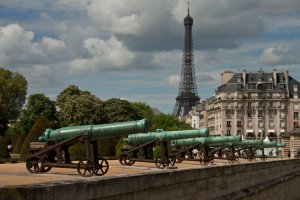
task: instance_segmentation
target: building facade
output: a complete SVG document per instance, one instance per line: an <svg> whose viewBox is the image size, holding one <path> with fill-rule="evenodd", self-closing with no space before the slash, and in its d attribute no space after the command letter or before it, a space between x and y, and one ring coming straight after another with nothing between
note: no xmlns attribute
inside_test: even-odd
<svg viewBox="0 0 300 200"><path fill-rule="evenodd" d="M210 131L210 135L233 135L242 134L247 139L262 139L268 136L271 140L275 140L281 142L283 136L294 128L299 126L300 98L299 99L300 87L300 83L290 76L288 71L284 72L278 72L274 70L268 74L261 70L261 69L255 73L250 73L245 70L241 73L235 73L231 71L224 71L221 75L221 84L216 90L213 97L207 99L190 112L189 122L192 126L201 128L208 127Z"/></svg>

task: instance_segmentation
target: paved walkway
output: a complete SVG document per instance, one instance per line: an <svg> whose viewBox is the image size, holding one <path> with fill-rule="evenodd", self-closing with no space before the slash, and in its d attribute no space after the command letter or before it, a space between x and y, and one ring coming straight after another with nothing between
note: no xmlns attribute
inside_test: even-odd
<svg viewBox="0 0 300 200"><path fill-rule="evenodd" d="M24 185L57 181L68 180L77 180L98 179L111 177L116 176L134 174L144 172L148 172L152 171L163 170L163 169L157 169L154 163L147 163L137 162L131 166L124 166L120 164L117 160L109 160L109 169L107 173L103 176L82 177L78 174L77 169L53 168L47 173L39 174L33 174L28 172L26 168L25 163L10 163L0 164L0 187L4 187L18 185ZM209 167L226 165L230 165L227 161L223 160L215 160L215 163L213 165L203 166L198 162L194 161L185 161L182 163L174 165L179 169L194 168L202 168ZM248 161L244 160L240 160L238 164L247 163ZM251 162L263 162L258 158L257 160ZM266 160L276 160L274 158Z"/></svg>

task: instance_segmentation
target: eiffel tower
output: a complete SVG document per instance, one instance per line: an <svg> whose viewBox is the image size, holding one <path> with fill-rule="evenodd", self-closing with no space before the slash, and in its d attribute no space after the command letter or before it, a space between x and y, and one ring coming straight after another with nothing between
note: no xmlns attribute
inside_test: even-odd
<svg viewBox="0 0 300 200"><path fill-rule="evenodd" d="M183 59L182 63L181 76L178 94L176 98L176 103L173 110L173 115L178 116L184 116L188 114L192 107L197 105L201 101L198 95L196 82L195 75L194 63L193 48L192 32L193 18L189 14L189 4L188 6L188 15L184 19L185 32L184 39Z"/></svg>

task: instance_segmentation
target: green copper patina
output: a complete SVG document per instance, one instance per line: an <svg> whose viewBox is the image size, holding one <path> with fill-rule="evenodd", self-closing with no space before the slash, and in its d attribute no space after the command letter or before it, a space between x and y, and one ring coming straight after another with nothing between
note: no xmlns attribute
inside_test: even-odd
<svg viewBox="0 0 300 200"><path fill-rule="evenodd" d="M148 121L145 119L142 120L123 122L112 123L108 124L93 125L89 125L75 126L65 127L58 129L53 130L51 129L46 129L42 136L38 137L40 142L44 142L50 139L53 139L59 142L59 141L63 141L78 135L83 135L88 137L92 140L94 140L100 138L126 135L130 134L143 132L147 132L149 127Z"/></svg>
<svg viewBox="0 0 300 200"><path fill-rule="evenodd" d="M209 144L219 144L217 145L228 144L229 142L233 143L237 143L243 140L241 135L237 135L235 136L213 136L202 138L192 138L176 140L172 140L171 143L172 146L187 146L204 143Z"/></svg>
<svg viewBox="0 0 300 200"><path fill-rule="evenodd" d="M128 135L128 137L126 138L124 138L124 140L127 144L140 143L144 143L152 140L158 138L162 140L171 140L187 138L200 137L207 137L209 132L207 128L204 129L194 130L169 131L164 131L161 129L157 129L156 132L143 133L133 134Z"/></svg>

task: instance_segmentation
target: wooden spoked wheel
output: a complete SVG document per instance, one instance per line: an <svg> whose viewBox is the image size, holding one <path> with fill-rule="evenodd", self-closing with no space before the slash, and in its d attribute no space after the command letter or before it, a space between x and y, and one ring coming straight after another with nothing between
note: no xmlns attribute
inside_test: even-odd
<svg viewBox="0 0 300 200"><path fill-rule="evenodd" d="M167 166L167 163L166 163L159 157L160 158L156 158L155 163L155 165L158 167L156 168L163 169Z"/></svg>
<svg viewBox="0 0 300 200"><path fill-rule="evenodd" d="M108 169L109 169L109 165L106 159L101 158L98 160L98 164L96 166L95 172L94 172L97 176L101 176L107 173Z"/></svg>
<svg viewBox="0 0 300 200"><path fill-rule="evenodd" d="M84 177L92 176L95 172L95 166L92 160L86 159L82 159L84 160L80 160L77 166L77 170L80 175Z"/></svg>
<svg viewBox="0 0 300 200"><path fill-rule="evenodd" d="M41 160L40 160L36 157L30 157L32 158L28 158L26 161L26 169L31 173L39 173L41 170Z"/></svg>

